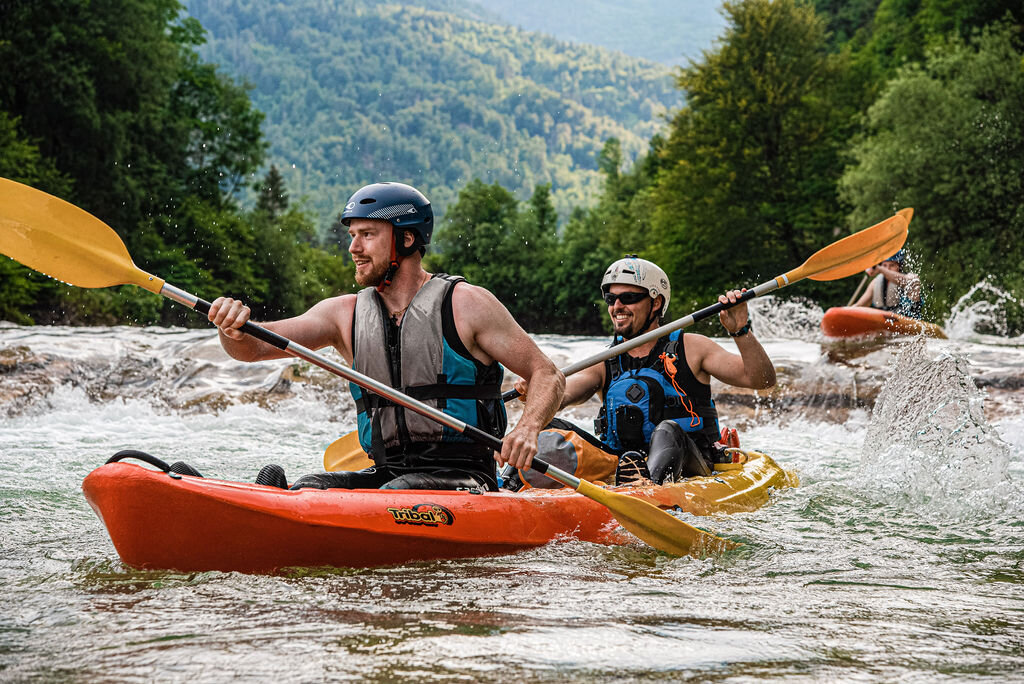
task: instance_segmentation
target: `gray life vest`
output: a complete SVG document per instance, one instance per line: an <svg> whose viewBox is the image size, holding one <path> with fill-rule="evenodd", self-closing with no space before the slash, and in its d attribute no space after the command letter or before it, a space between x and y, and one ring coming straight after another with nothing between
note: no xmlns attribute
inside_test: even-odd
<svg viewBox="0 0 1024 684"><path fill-rule="evenodd" d="M358 292L353 322L353 369L390 386L467 424L501 437L508 425L500 391L503 369L497 362L484 366L470 354L459 337L455 327L451 301L454 284L464 281L461 277L436 274L415 294L398 327L393 323L374 287ZM467 467L494 471L489 448L479 446L457 431L353 385L351 389L357 404L360 444L377 464L399 467L438 466Z"/></svg>

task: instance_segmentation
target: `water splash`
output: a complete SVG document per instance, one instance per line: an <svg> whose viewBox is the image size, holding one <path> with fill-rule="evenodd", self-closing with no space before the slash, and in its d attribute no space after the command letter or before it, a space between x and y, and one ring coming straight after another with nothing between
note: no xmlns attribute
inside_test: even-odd
<svg viewBox="0 0 1024 684"><path fill-rule="evenodd" d="M750 301L749 306L754 318L758 336L764 338L796 339L801 341L817 343L822 340L820 324L824 313L821 307L812 301L801 297L789 298L779 298L773 295L767 295Z"/></svg>
<svg viewBox="0 0 1024 684"><path fill-rule="evenodd" d="M1007 338L1007 308L1021 305L1020 301L1010 293L997 286L987 278L972 286L953 306L944 327L949 337L953 339L1004 345L1017 345L1024 344L1024 335L1013 338Z"/></svg>
<svg viewBox="0 0 1024 684"><path fill-rule="evenodd" d="M984 412L984 394L971 380L967 358L947 352L934 359L929 356L925 341L920 338L905 345L894 362L891 374L879 394L865 439L859 473L866 490L886 504L902 505L928 515L949 518L967 518L1005 511L1024 511L1024 494L1009 476L1010 449L986 420Z"/></svg>

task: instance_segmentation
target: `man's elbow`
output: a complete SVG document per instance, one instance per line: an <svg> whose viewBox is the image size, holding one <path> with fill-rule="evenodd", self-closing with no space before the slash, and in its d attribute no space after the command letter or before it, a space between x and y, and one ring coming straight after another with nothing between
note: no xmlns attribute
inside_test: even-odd
<svg viewBox="0 0 1024 684"><path fill-rule="evenodd" d="M757 376L756 376L754 384L752 384L752 389L761 390L774 388L777 380L776 373L774 366L771 366Z"/></svg>

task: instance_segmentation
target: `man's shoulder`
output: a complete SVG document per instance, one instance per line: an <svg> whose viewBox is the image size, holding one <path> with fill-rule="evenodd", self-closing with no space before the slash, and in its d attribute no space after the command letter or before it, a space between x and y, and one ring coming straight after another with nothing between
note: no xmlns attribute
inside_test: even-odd
<svg viewBox="0 0 1024 684"><path fill-rule="evenodd" d="M453 284L453 303L457 305L471 305L497 301L496 297L486 288L470 283L464 279L460 279Z"/></svg>
<svg viewBox="0 0 1024 684"><path fill-rule="evenodd" d="M351 315L355 308L355 305L358 295L354 293L347 293L322 300L312 307L307 313L322 316L326 316Z"/></svg>

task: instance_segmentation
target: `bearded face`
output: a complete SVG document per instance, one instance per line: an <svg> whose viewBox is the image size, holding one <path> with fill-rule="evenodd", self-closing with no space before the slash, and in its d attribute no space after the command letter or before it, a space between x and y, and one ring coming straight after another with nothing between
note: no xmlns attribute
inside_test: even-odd
<svg viewBox="0 0 1024 684"><path fill-rule="evenodd" d="M356 268L355 279L360 286L369 287L379 285L383 280L391 261L392 237L393 230L391 224L386 221L370 219L353 219L350 223L348 232L351 238L349 250Z"/></svg>

